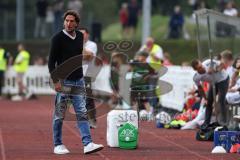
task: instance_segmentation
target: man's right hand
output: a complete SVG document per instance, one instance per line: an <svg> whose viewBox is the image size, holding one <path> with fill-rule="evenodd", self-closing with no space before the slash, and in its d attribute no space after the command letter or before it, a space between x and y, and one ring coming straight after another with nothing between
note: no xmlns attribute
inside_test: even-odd
<svg viewBox="0 0 240 160"><path fill-rule="evenodd" d="M202 102L201 103L205 106L206 106L208 102L207 99L203 98L202 97Z"/></svg>
<svg viewBox="0 0 240 160"><path fill-rule="evenodd" d="M60 92L62 87L60 82L56 82L58 83L54 83L54 87L56 92Z"/></svg>
<svg viewBox="0 0 240 160"><path fill-rule="evenodd" d="M213 74L214 73L214 69L213 68L209 68L207 72L209 74Z"/></svg>
<svg viewBox="0 0 240 160"><path fill-rule="evenodd" d="M234 87L230 88L229 87L228 92L234 92L238 91L238 88Z"/></svg>

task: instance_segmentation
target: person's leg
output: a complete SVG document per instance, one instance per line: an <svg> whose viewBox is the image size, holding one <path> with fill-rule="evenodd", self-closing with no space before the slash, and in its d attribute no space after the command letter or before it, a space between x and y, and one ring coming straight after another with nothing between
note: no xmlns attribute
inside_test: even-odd
<svg viewBox="0 0 240 160"><path fill-rule="evenodd" d="M212 107L214 99L213 91L213 87L211 84L208 92L207 101L206 111L204 124L207 125L209 125L211 120L212 112L213 107Z"/></svg>
<svg viewBox="0 0 240 160"><path fill-rule="evenodd" d="M23 93L28 91L26 91L26 86L25 86L23 81L24 73L17 73L17 81L19 92L18 91L19 95L25 94Z"/></svg>
<svg viewBox="0 0 240 160"><path fill-rule="evenodd" d="M46 36L46 18L45 17L41 17L41 22L40 35L41 38L45 38Z"/></svg>
<svg viewBox="0 0 240 160"><path fill-rule="evenodd" d="M61 145L62 143L62 131L63 119L66 107L66 104L65 100L66 98L63 94L57 93L55 100L55 105L53 119L53 138L54 146Z"/></svg>
<svg viewBox="0 0 240 160"><path fill-rule="evenodd" d="M34 34L34 38L38 38L39 36L39 31L41 23L40 22L40 18L39 15L36 19L35 24Z"/></svg>
<svg viewBox="0 0 240 160"><path fill-rule="evenodd" d="M219 123L225 125L227 124L227 111L225 98L227 93L229 82L229 78L227 78L227 79L221 82L216 84L217 90L218 88L219 101L220 105L220 109L221 119Z"/></svg>
<svg viewBox="0 0 240 160"><path fill-rule="evenodd" d="M92 142L92 140L90 132L90 128L89 123L87 119L87 110L85 106L86 104L86 98L84 94L83 92L82 94L70 96L72 97L73 106L76 114L77 120L77 124L82 138L82 142L84 146L84 154L88 154L99 151L104 148L104 146L100 144L96 144ZM79 84L85 88L83 78L81 81L77 82L79 88Z"/></svg>
<svg viewBox="0 0 240 160"><path fill-rule="evenodd" d="M133 32L132 30L133 34L133 38L136 38L137 24L138 23L137 18L134 22L133 27Z"/></svg>
<svg viewBox="0 0 240 160"><path fill-rule="evenodd" d="M148 81L149 86L148 90L149 88L149 96L152 98L149 98L149 102L152 107L152 114L154 110L155 109L156 109L159 103L159 96L161 96L157 93L157 89L158 83L157 85L158 80L159 79L154 76L151 76Z"/></svg>
<svg viewBox="0 0 240 160"><path fill-rule="evenodd" d="M82 138L82 142L84 146L86 146L90 143L92 142L90 131L90 128L87 116L86 101L86 97L84 91L85 86L84 81L82 78L81 80L77 81L77 87L83 87L83 92L78 95L73 95L71 96L74 109L76 114L77 120L77 124Z"/></svg>
<svg viewBox="0 0 240 160"><path fill-rule="evenodd" d="M96 122L96 112L95 103L94 103L92 91L91 86L91 79L87 77L85 77L86 89L87 96L86 97L86 105L89 121L90 119L90 123L93 123L94 126Z"/></svg>
<svg viewBox="0 0 240 160"><path fill-rule="evenodd" d="M92 140L90 132L90 128L89 123L87 119L87 110L85 104L86 106L86 100L84 79L82 77L82 79L75 81L70 81L66 80L64 83L64 85L78 88L80 91L79 93L72 95L70 95L71 100L76 114L77 122L78 127L81 135L83 146L84 144L84 154L88 154L99 151L104 148L104 146L100 144L96 144L92 142Z"/></svg>

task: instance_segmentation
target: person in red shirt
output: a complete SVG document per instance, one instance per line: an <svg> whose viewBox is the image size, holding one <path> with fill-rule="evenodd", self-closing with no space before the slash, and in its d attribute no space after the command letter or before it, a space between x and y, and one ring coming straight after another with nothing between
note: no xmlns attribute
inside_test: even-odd
<svg viewBox="0 0 240 160"><path fill-rule="evenodd" d="M123 3L119 12L120 24L121 22L122 28L122 37L126 37L127 33L128 19L128 7L127 3Z"/></svg>

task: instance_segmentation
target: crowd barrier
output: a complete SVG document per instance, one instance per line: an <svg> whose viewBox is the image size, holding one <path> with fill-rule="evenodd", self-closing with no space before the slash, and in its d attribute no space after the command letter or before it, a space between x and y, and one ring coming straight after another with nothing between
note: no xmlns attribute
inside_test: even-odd
<svg viewBox="0 0 240 160"><path fill-rule="evenodd" d="M193 78L194 72L190 67L170 66L167 73L159 79L169 82L173 85L173 90L166 94L161 96L161 104L164 106L181 111L182 110L187 91L194 86ZM41 95L51 95L56 92L52 89L51 90L49 83L50 77L47 66L30 66L27 72L24 77L24 81L30 91L36 94ZM112 89L111 89L109 80L110 76L110 66L105 64L102 68L96 79L92 84L93 89L103 91L108 93L112 93ZM6 71L5 85L2 92L12 94L16 94L18 90L16 83L16 74L13 69L14 68L9 68L7 72Z"/></svg>
<svg viewBox="0 0 240 160"><path fill-rule="evenodd" d="M56 93L51 89L49 84L50 77L47 66L30 66L24 77L24 82L26 85L29 91L33 92L33 93L41 95L46 94L52 94ZM15 94L19 91L18 90L16 82L16 72L12 69L14 68L10 67L5 74L5 84L3 89L3 93L8 94Z"/></svg>
<svg viewBox="0 0 240 160"><path fill-rule="evenodd" d="M172 84L174 86L173 87L172 91L160 97L162 105L168 108L171 108L180 111L182 111L187 94L190 89L194 87L193 77L195 73L192 68L188 67L174 66L170 66L172 67L168 67L168 71L167 72L164 76L160 77L160 79L168 82Z"/></svg>

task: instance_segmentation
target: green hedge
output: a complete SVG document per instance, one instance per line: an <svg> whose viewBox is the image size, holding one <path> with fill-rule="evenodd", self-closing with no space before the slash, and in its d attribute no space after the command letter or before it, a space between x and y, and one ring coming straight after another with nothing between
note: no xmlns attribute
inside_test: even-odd
<svg viewBox="0 0 240 160"><path fill-rule="evenodd" d="M168 52L170 54L172 62L179 65L183 62L187 61L189 62L193 59L198 57L197 50L197 45L196 41L177 40L163 40L161 41L157 41L156 43L160 45L163 48L164 52ZM129 54L129 58L133 58L133 57L140 47L142 45L138 42L134 42L133 46L131 49L131 50L125 52L128 56ZM99 50L102 54L103 53L108 56L109 58L111 53L109 52L107 53L103 51L101 45L102 47L104 43L101 44L99 44ZM118 43L117 41L116 43ZM120 50L119 52L121 52Z"/></svg>
<svg viewBox="0 0 240 160"><path fill-rule="evenodd" d="M181 64L181 62L186 61L191 61L192 59L197 57L197 46L195 41L177 40L164 40L156 42L164 49L162 50L169 52L171 56L172 61L176 64ZM40 56L47 57L49 52L49 42L43 41L35 41L37 42L29 41L24 42L24 43L31 54L31 57ZM15 42L4 42L6 43L2 43L2 46L9 51L10 51L13 56L16 56L17 50L17 43ZM134 42L133 46L130 50L125 52L125 53L129 55L130 58L134 58L133 57L140 47L141 46L140 42ZM104 42L98 44L98 48L99 52L97 52L103 54L107 57L110 58L111 52L107 52L103 51L103 45L105 44ZM116 43L120 43L117 40ZM121 52L123 51L118 51Z"/></svg>

